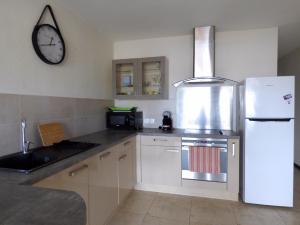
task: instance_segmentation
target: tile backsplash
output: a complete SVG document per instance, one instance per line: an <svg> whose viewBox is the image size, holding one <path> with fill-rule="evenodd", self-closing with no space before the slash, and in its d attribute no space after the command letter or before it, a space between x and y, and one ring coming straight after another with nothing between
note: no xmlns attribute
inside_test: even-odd
<svg viewBox="0 0 300 225"><path fill-rule="evenodd" d="M79 136L105 129L105 114L107 107L113 105L113 100L80 99L73 98L38 96L22 95L4 94L0 94L0 156L15 152L20 151L20 122L23 118L27 120L27 139L33 142L32 147L42 146L40 137L37 129L38 123L56 122L61 122L64 126L67 139L68 138Z"/></svg>

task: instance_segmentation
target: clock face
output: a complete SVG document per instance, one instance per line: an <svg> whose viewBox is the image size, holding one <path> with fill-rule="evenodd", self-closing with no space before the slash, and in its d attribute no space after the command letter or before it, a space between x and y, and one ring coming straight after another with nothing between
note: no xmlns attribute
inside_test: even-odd
<svg viewBox="0 0 300 225"><path fill-rule="evenodd" d="M62 37L56 28L51 25L47 24L43 24L38 26L34 29L32 39L34 47L35 50L39 57L45 62L49 64L58 64L62 62L64 58L65 54L65 47L64 42Z"/></svg>

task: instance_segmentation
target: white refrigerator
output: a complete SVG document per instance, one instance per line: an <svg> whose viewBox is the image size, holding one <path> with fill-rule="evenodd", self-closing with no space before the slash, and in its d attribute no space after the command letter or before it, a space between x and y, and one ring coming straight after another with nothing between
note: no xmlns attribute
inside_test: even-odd
<svg viewBox="0 0 300 225"><path fill-rule="evenodd" d="M244 202L249 203L267 205L293 207L293 175L294 153L294 105L295 97L294 76L288 76L278 77L273 77L249 78L245 81L243 89L242 114L243 150L242 154L243 162L243 198Z"/></svg>

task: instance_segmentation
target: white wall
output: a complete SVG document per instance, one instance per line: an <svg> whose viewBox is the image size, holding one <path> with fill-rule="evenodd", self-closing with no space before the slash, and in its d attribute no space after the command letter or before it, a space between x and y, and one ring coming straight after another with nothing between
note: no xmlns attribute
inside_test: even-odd
<svg viewBox="0 0 300 225"><path fill-rule="evenodd" d="M53 1L39 0L28 0L24 1L16 0L1 0L0 5L0 25L1 29L0 42L0 93L24 94L54 96L105 99L112 98L111 93L111 74L112 42L97 33L96 30L90 27L79 18ZM58 66L51 66L44 63L38 58L33 49L31 41L32 30L44 7L48 1L53 8L62 33L66 43L67 53L64 63Z"/></svg>
<svg viewBox="0 0 300 225"><path fill-rule="evenodd" d="M216 32L216 74L231 79L238 81L243 81L246 77L265 76L272 76L277 75L278 47L278 28L271 28L267 29L238 31L224 32Z"/></svg>
<svg viewBox="0 0 300 225"><path fill-rule="evenodd" d="M295 128L295 163L299 165L300 167L300 138L299 140L300 134L300 124L298 120L299 117L300 119L300 87L300 75L300 48L285 56L279 60L279 65L278 69L279 71L279 75L295 75L295 96Z"/></svg>
<svg viewBox="0 0 300 225"><path fill-rule="evenodd" d="M277 75L278 28L268 28L270 29L248 30L242 31L220 32L216 32L216 74L234 80L240 81L250 76L262 76ZM169 81L170 87L169 100L153 101L141 101L135 100L125 101L115 100L115 105L126 106L138 106L144 113L144 118L151 118L155 120L154 124L143 124L147 127L157 127L161 122L162 117L161 115L164 110L169 110L175 113L175 88L171 85L176 81L192 77L193 69L193 39L192 35L139 40L116 42L114 45L114 59L159 56L166 56L169 61ZM176 114L174 117L176 121Z"/></svg>

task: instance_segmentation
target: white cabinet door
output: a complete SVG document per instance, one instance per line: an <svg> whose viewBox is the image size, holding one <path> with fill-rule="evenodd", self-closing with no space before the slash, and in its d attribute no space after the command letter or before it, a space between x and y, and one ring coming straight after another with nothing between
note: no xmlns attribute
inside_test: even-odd
<svg viewBox="0 0 300 225"><path fill-rule="evenodd" d="M245 117L248 118L294 118L294 102L295 98L294 91L294 77L290 76L283 76L279 77L272 77L250 78L246 79L245 92Z"/></svg>
<svg viewBox="0 0 300 225"><path fill-rule="evenodd" d="M117 148L113 147L98 155L92 158L90 165L89 172L89 176L90 180L89 185L89 191L90 225L104 225L108 218L112 215L113 211L117 208L118 200L118 153Z"/></svg>
<svg viewBox="0 0 300 225"><path fill-rule="evenodd" d="M119 204L121 204L126 198L128 196L134 185L133 162L133 155L135 148L135 139L131 139L127 141L120 145L118 145L119 151L119 159L118 157L119 163Z"/></svg>
<svg viewBox="0 0 300 225"><path fill-rule="evenodd" d="M234 193L238 195L239 191L239 151L240 153L239 146L239 139L229 139L228 142L228 173L227 190L232 193Z"/></svg>
<svg viewBox="0 0 300 225"><path fill-rule="evenodd" d="M87 225L91 224L89 220L89 195L88 197L89 189L89 183L88 185L89 179L89 169L90 163L89 159L88 159L62 171L56 174L37 183L33 185L35 186L49 188L57 189L62 190L73 191L80 195L84 200L86 205L87 211L87 220L86 225Z"/></svg>
<svg viewBox="0 0 300 225"><path fill-rule="evenodd" d="M141 146L141 156L142 178L142 184L152 184L174 186L181 186L181 151L179 147L150 146Z"/></svg>
<svg viewBox="0 0 300 225"><path fill-rule="evenodd" d="M268 205L287 206L293 206L293 161L294 139L294 120L290 120L289 122L279 122L273 121L261 122L246 120L245 127L245 135L244 164L245 170L244 177L244 198L245 202Z"/></svg>

